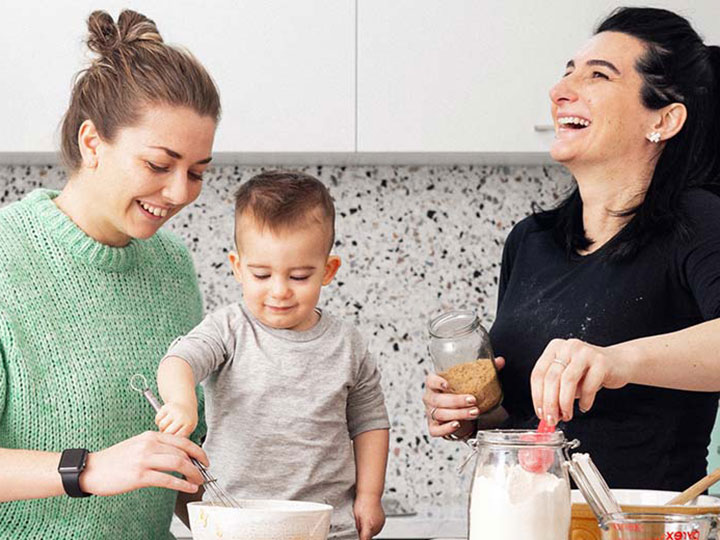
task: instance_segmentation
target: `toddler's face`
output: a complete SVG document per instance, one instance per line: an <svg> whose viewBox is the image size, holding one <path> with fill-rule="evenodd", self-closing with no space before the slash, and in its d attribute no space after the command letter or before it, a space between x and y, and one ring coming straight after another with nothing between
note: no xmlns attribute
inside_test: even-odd
<svg viewBox="0 0 720 540"><path fill-rule="evenodd" d="M229 257L236 278L242 285L244 302L253 315L264 324L274 328L305 330L311 328L317 321L317 315L314 310L319 298L322 286L331 282L340 265L340 259L335 256L328 256L326 236L320 224L313 224L275 233L266 228L260 229L251 218L243 217L238 225L238 237L240 253L231 253Z"/></svg>

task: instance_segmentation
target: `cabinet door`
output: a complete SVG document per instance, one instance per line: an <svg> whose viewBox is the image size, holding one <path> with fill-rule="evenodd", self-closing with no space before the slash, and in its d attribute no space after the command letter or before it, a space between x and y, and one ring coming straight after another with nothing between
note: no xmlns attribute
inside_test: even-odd
<svg viewBox="0 0 720 540"><path fill-rule="evenodd" d="M0 108L4 129L0 133L0 152L52 152L57 148L55 133L68 102L73 74L83 67L87 16L100 6L115 17L123 7L138 10L155 20L166 41L187 47L208 69L219 87L223 106L223 117L217 134L215 150L230 152L310 152L353 151L355 140L355 4L353 0L156 0L152 2L133 0L107 0L100 5L93 0L60 0L55 2L27 1L9 4L3 15L4 29L0 36L0 70L3 74L3 83L0 87Z"/></svg>
<svg viewBox="0 0 720 540"><path fill-rule="evenodd" d="M205 60L219 85L224 111L215 150L230 152L352 152L355 148L355 0L214 0L203 4L207 6L194 17L204 20L205 33L195 36L192 50Z"/></svg>
<svg viewBox="0 0 720 540"><path fill-rule="evenodd" d="M552 132L538 132L533 127L551 125L548 90L564 72L564 66L583 42L591 36L593 29L618 3L606 0L579 2L575 0L532 1L506 0L359 0L358 5L358 152L546 152L553 137ZM698 29L704 32L710 43L718 43L717 0L681 1L652 2L691 16Z"/></svg>

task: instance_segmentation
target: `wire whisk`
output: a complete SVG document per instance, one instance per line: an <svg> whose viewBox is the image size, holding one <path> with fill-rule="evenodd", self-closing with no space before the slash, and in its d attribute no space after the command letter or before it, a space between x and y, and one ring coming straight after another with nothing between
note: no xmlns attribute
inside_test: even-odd
<svg viewBox="0 0 720 540"><path fill-rule="evenodd" d="M210 496L209 503L214 505L230 507L241 507L241 505L233 496L228 493L217 483L217 479L213 477L205 466L200 462L194 458L190 458L192 462L200 472L204 480L203 486ZM130 387L137 392L143 395L157 413L161 409L162 405L150 388L144 375L140 374L134 374L130 380Z"/></svg>

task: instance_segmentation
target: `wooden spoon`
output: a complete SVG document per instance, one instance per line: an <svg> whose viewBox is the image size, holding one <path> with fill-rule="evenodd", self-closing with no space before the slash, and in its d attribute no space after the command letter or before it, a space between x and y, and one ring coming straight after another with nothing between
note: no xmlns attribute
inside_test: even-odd
<svg viewBox="0 0 720 540"><path fill-rule="evenodd" d="M720 468L719 467L666 503L666 505L682 505L686 504L701 494L711 486L720 480Z"/></svg>

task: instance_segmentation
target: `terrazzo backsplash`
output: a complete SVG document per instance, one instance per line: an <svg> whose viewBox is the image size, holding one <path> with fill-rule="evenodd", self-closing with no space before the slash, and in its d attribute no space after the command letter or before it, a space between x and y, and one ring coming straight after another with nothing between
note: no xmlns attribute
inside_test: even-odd
<svg viewBox="0 0 720 540"><path fill-rule="evenodd" d="M493 323L502 246L511 226L530 212L533 201L548 208L567 192L572 182L568 173L559 166L387 166L367 167L316 166L297 168L316 176L328 186L337 204L337 253L344 261L336 280L323 290L320 306L355 322L367 339L381 369L386 401L392 424L386 491L407 509L431 505L456 505L466 500L469 487L469 470L460 478L455 468L468 451L464 444L429 439L421 400L425 376L432 368L428 354L426 323L432 316L449 309L476 309L487 328ZM168 227L183 236L193 255L207 312L240 299L240 290L231 273L226 254L233 248L233 194L239 183L268 168L221 166L208 171L200 199L171 221ZM38 186L60 189L66 179L62 169L52 166L1 166L0 171L0 207L18 199Z"/></svg>

